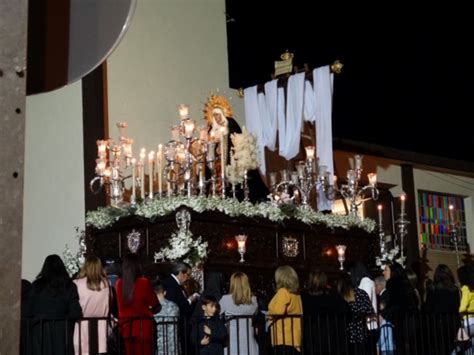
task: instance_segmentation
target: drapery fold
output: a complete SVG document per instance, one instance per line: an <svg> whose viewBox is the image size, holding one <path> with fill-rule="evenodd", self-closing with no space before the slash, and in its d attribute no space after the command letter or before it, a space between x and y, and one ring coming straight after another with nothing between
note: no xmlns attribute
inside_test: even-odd
<svg viewBox="0 0 474 355"><path fill-rule="evenodd" d="M331 74L329 66L324 66L313 70L313 80L315 104L316 130L316 149L320 166L327 166L327 171L330 171L329 184L333 184L334 169L333 162L332 129L332 86L333 74ZM318 210L332 210L333 200L327 199L323 191L319 191L318 206Z"/></svg>
<svg viewBox="0 0 474 355"><path fill-rule="evenodd" d="M283 139L279 142L280 150L280 155L289 160L295 157L299 153L300 145L302 121L303 110L304 88L305 73L298 73L300 74L293 75L289 77L287 88L286 122L285 133L279 136Z"/></svg>
<svg viewBox="0 0 474 355"><path fill-rule="evenodd" d="M265 155L265 147L275 151L277 131L279 144L279 155L289 160L293 158L299 153L300 145L302 124L303 120L315 123L316 131L316 152L320 165L326 166L330 174L330 181L332 185L334 172L333 161L332 132L332 108L333 76L328 65L313 70L313 86L310 81L305 81L305 74L301 73L289 76L286 96L284 88L277 88L277 80L268 81L265 85L265 93L258 93L256 86L245 89L245 103L246 125L248 130L256 135L259 153L260 169L262 173L266 174ZM325 198L324 192L319 191L318 198L318 210L330 210L333 202Z"/></svg>

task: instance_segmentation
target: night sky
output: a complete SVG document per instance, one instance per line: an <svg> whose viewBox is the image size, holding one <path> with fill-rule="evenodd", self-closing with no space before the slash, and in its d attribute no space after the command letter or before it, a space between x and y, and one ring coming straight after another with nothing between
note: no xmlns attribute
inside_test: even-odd
<svg viewBox="0 0 474 355"><path fill-rule="evenodd" d="M292 6L258 10L251 6L251 2L240 0L227 0L227 25L230 83L233 88L245 87L265 83L273 71L273 63L287 49L295 54L294 64L300 67L307 62L311 68L332 63L338 58L344 65L343 73L335 76L333 116L334 137L343 138L444 157L474 162L474 135L467 125L472 125L474 98L474 71L472 51L474 28L459 19L453 25L434 17L422 22L417 16L353 16L349 21L337 11L316 17L313 11L303 9L307 2L299 1L292 2Z"/></svg>

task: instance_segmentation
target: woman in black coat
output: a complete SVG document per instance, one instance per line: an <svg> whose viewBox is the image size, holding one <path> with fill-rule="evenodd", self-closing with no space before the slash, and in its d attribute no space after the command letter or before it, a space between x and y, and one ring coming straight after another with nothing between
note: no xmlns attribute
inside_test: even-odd
<svg viewBox="0 0 474 355"><path fill-rule="evenodd" d="M434 275L433 282L427 289L426 301L423 308L426 313L426 330L429 335L425 338L432 340L428 346L432 354L449 354L454 348L454 342L460 322L460 317L458 312L460 304L460 291L456 285L454 275L447 265L441 264L437 266Z"/></svg>
<svg viewBox="0 0 474 355"><path fill-rule="evenodd" d="M26 315L28 318L28 330L29 337L27 354L42 354L55 355L74 354L73 341L74 321L81 317L82 313L77 288L70 278L67 272L63 262L58 255L49 255L45 260L41 271L32 285L29 297Z"/></svg>
<svg viewBox="0 0 474 355"><path fill-rule="evenodd" d="M345 353L348 348L348 340L346 332L346 326L351 320L351 309L348 303L335 291L329 287L326 273L318 270L310 271L305 291L302 294L302 301L304 321L304 327L303 340L305 353L310 354L338 354Z"/></svg>

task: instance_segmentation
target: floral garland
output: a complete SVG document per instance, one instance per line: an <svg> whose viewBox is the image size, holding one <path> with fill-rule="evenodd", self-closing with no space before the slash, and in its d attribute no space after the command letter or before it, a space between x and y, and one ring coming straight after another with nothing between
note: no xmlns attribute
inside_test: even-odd
<svg viewBox="0 0 474 355"><path fill-rule="evenodd" d="M179 260L187 263L194 267L202 264L207 257L208 251L208 243L203 241L202 240L201 236L194 238L192 232L188 230L180 230L176 233L173 233L168 241L168 246L162 249L154 255L155 262L168 260L169 261L174 261Z"/></svg>
<svg viewBox="0 0 474 355"><path fill-rule="evenodd" d="M293 217L306 224L321 224L325 225L329 228L339 228L348 229L356 227L364 230L368 232L374 232L376 225L375 221L366 218L362 220L355 216L351 216L332 214L323 214L310 209L306 209L299 207L294 208L294 212L290 214L285 212L285 210L277 205L269 202L254 204L245 201L241 202L235 199L222 199L215 197L208 197L200 196L188 197L181 196L169 198L157 199L147 203L141 204L134 210L123 210L113 207L106 207L93 211L88 212L86 218L86 225L94 227L98 229L103 229L111 226L120 218L125 216L136 215L151 220L171 214L180 206L185 206L190 208L199 213L206 211L219 211L229 216L234 217L241 216L266 218L274 222L279 222L291 217Z"/></svg>
<svg viewBox="0 0 474 355"><path fill-rule="evenodd" d="M73 254L67 243L63 252L63 261L65 265L67 271L70 277L72 277L76 275L85 261L86 248L85 241L85 231L78 228L80 227L75 227L76 235L76 239L78 239L79 244L79 248L76 254Z"/></svg>

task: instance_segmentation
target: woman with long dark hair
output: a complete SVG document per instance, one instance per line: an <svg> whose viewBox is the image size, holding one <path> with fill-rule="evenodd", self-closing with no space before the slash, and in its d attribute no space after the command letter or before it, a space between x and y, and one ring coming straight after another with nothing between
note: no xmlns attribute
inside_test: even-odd
<svg viewBox="0 0 474 355"><path fill-rule="evenodd" d="M136 254L130 254L124 257L122 268L122 277L118 279L116 284L121 331L124 341L127 355L151 355L153 347L153 315L159 311L160 304L156 295L153 290L150 282L142 273L138 255Z"/></svg>
<svg viewBox="0 0 474 355"><path fill-rule="evenodd" d="M386 290L382 295L381 299L387 304L382 312L383 318L394 325L394 337L398 354L411 354L412 348L420 344L418 331L415 320L415 315L417 311L417 301L415 292L409 280L405 269L398 263L387 263L384 268L383 274L386 281Z"/></svg>
<svg viewBox="0 0 474 355"><path fill-rule="evenodd" d="M31 339L26 350L27 354L74 354L73 337L74 321L82 316L81 307L79 303L79 298L76 286L71 280L68 274L61 258L57 255L48 255L45 260L42 269L33 283L28 303L27 312L29 330Z"/></svg>
<svg viewBox="0 0 474 355"><path fill-rule="evenodd" d="M309 273L305 289L302 295L302 301L304 318L303 335L303 343L306 354L328 354L341 353L347 348L346 323L350 318L351 308L340 295L329 287L327 276L325 272L318 270L314 270Z"/></svg>
<svg viewBox="0 0 474 355"><path fill-rule="evenodd" d="M454 348L454 342L460 322L458 312L460 304L460 292L455 283L454 275L447 265L443 264L439 264L435 270L432 285L427 290L426 301L424 305L424 309L428 317L427 321L429 333L435 335L434 341L430 346L430 350L432 354L449 354Z"/></svg>
<svg viewBox="0 0 474 355"><path fill-rule="evenodd" d="M338 280L337 287L339 293L349 305L351 312L351 320L347 325L350 347L356 355L357 354L370 353L371 344L368 344L368 329L366 325L366 320L368 316L372 316L375 312L369 297L367 293L354 285L351 277L348 273L343 273Z"/></svg>

